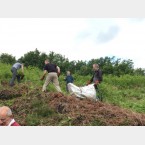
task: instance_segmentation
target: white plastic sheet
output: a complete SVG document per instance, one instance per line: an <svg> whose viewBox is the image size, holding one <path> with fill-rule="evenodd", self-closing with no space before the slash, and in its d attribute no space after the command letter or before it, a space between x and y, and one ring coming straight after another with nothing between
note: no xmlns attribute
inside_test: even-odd
<svg viewBox="0 0 145 145"><path fill-rule="evenodd" d="M68 89L71 95L73 94L77 97L82 98L91 98L96 100L96 91L94 85L95 84L91 84L87 86L81 87L79 87L71 83L68 84Z"/></svg>

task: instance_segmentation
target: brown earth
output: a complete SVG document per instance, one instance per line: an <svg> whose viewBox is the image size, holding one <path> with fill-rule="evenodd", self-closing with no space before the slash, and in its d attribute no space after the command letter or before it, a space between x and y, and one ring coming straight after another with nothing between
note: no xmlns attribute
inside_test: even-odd
<svg viewBox="0 0 145 145"><path fill-rule="evenodd" d="M5 87L0 89L0 104L9 105L12 110L14 114L15 119L22 125L27 125L27 126L31 125L46 126L50 125L55 126L64 125L69 126L67 125L80 126L95 126L99 125L104 126L145 126L145 115L140 113L136 113L130 110L125 109L103 102L95 101L87 99L79 99L73 96L67 96L60 93L42 93L38 88L30 90L28 85L21 84L21 85L14 87ZM7 100L12 100L13 103L8 104ZM2 98L1 96L6 96Z"/></svg>

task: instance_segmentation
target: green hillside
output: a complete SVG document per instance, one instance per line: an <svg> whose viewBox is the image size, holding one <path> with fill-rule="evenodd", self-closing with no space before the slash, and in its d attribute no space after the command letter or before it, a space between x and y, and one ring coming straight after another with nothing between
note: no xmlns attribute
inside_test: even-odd
<svg viewBox="0 0 145 145"><path fill-rule="evenodd" d="M49 98L50 94L45 96L41 91L42 86L44 82L39 80L43 72L37 68L33 67L29 67L24 69L25 76L20 85L17 85L13 88L9 87L7 84L11 78L11 71L10 73L11 66L6 64L0 63L0 79L1 83L0 88L0 94L4 94L3 92L9 91L6 96L13 96L6 100L0 99L0 105L7 105L13 108L15 114L19 114L18 110L24 108L24 109L32 107L32 111L35 111L34 115L30 110L26 110L23 112L27 113L27 117L24 116L26 123L25 125L78 125L73 123L72 118L67 116L67 114L62 116L60 113L55 110L54 106L49 103L49 109L46 104L47 98L50 102ZM109 104L113 106L118 106L119 108L126 109L138 113L145 113L145 76L138 76L124 75L119 77L108 75L104 75L103 81L99 88L103 96L103 102L99 102L102 103ZM81 76L73 73L75 79L74 84L78 86L84 86L91 76ZM62 88L64 96L70 96L66 92L65 87L66 85L64 79L64 74L61 74L59 78L61 88ZM84 125L97 125L109 125L97 119L97 123L91 122L90 124L86 121ZM52 84L48 87L48 91L52 93L56 93L54 96L57 94ZM49 117L49 120L42 121L42 124L38 121L40 117L45 118ZM30 107L27 103L27 101L32 103ZM58 116L58 120L55 123L53 122ZM15 107L15 104L17 104L18 111ZM21 102L22 106L19 104L16 103ZM130 125L128 122L124 125ZM39 98L40 95L43 98ZM25 103L27 104L23 104L23 100ZM20 97L16 97L20 95L21 93ZM51 102L53 104L52 99ZM79 102L82 100L78 100ZM40 116L38 115L40 112ZM41 99L44 98L44 100ZM19 119L19 117L16 118ZM84 124L79 124L82 125ZM118 124L121 125L123 124Z"/></svg>

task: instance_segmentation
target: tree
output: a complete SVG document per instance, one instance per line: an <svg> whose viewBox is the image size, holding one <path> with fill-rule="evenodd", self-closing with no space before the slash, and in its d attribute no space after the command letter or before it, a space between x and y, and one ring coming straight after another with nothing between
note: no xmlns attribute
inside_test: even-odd
<svg viewBox="0 0 145 145"><path fill-rule="evenodd" d="M60 54L54 53L56 52L51 51L48 55L48 58L50 62L55 64L59 66L61 70L61 72L65 73L69 67L69 63L67 62L69 62L68 58L64 58L66 57Z"/></svg>
<svg viewBox="0 0 145 145"><path fill-rule="evenodd" d="M44 62L47 58L48 60L48 58L47 54L43 53L42 52L39 56L38 64L38 68L43 69L44 65Z"/></svg>
<svg viewBox="0 0 145 145"><path fill-rule="evenodd" d="M92 65L95 63L99 64L100 67L103 72L103 74L107 74L106 75L110 74L114 75L119 76L126 74L131 74L129 75L138 74L143 74L143 70L138 70L134 71L133 67L133 63L132 60L128 59L129 60L122 60L118 58L115 58L115 56L111 57L105 56L107 57L101 57L96 59L92 59L89 61L82 61L84 60L76 61L69 61L69 59L64 56L60 54L58 54L52 51L48 54L39 52L40 51L36 49L35 51L31 51L27 53L22 57L18 60L24 61L25 63L25 65L39 67L37 68L43 69L44 65L44 61L45 59L49 59L50 62L55 64L59 66L61 70L62 73L66 73L67 70L71 71L72 73L76 73L80 75L86 76L87 75L92 75L93 71L92 70Z"/></svg>
<svg viewBox="0 0 145 145"><path fill-rule="evenodd" d="M11 55L6 53L2 53L0 56L0 62L8 64L12 64L16 62L16 61L15 57Z"/></svg>
<svg viewBox="0 0 145 145"><path fill-rule="evenodd" d="M39 67L39 57L40 53L36 48L35 51L31 51L25 54L23 54L25 55L18 60L19 61L26 63L25 64L25 66L32 66Z"/></svg>
<svg viewBox="0 0 145 145"><path fill-rule="evenodd" d="M139 75L144 76L145 74L145 69L139 68L138 68L134 70L134 74L137 75Z"/></svg>

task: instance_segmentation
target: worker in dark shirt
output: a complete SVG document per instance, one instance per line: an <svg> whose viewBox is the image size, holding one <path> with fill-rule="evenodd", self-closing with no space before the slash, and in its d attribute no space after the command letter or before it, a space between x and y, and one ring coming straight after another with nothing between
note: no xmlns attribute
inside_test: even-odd
<svg viewBox="0 0 145 145"><path fill-rule="evenodd" d="M88 86L90 83L94 83L95 89L99 89L97 87L97 85L101 83L103 79L102 75L102 71L99 69L99 65L97 64L93 64L93 69L94 73L92 77L87 83Z"/></svg>
<svg viewBox="0 0 145 145"><path fill-rule="evenodd" d="M66 81L66 90L68 93L68 85L67 87L68 83L73 83L74 79L70 72L71 71L67 71L67 74L64 80Z"/></svg>
<svg viewBox="0 0 145 145"><path fill-rule="evenodd" d="M51 81L53 83L55 87L58 92L62 92L60 87L59 84L58 77L60 74L60 68L56 65L48 62L50 61L47 59L46 58L45 63L44 72L42 77L41 78L42 81L45 77L46 75L46 79L42 89L43 92L47 91L46 90L46 88ZM48 71L48 75L47 73Z"/></svg>

